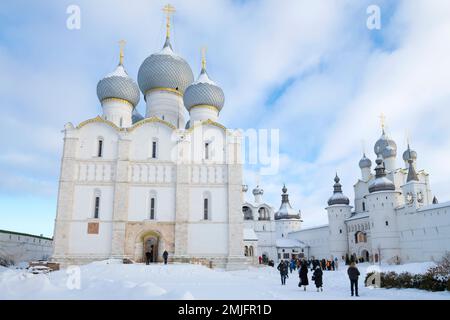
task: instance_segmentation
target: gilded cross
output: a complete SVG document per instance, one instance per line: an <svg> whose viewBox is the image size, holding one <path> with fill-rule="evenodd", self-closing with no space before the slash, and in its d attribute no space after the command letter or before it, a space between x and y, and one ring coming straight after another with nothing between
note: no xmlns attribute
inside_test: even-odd
<svg viewBox="0 0 450 320"><path fill-rule="evenodd" d="M386 118L383 112L382 114L381 112L380 117L381 125L383 132L385 128L385 122Z"/></svg>
<svg viewBox="0 0 450 320"><path fill-rule="evenodd" d="M170 19L172 14L176 12L175 7L174 7L170 4L168 4L163 7L162 11L166 13L166 35L169 39L170 35Z"/></svg>
<svg viewBox="0 0 450 320"><path fill-rule="evenodd" d="M123 63L124 53L124 49L126 42L125 40L121 40L117 43L119 43L120 50L119 63L121 66Z"/></svg>
<svg viewBox="0 0 450 320"><path fill-rule="evenodd" d="M206 53L207 49L206 47L202 47L201 51L202 55L202 69L206 70Z"/></svg>

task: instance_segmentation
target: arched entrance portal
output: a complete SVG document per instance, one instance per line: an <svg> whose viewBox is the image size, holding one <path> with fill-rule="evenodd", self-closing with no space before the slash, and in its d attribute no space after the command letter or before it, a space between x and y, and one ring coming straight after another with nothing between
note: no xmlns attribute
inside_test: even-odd
<svg viewBox="0 0 450 320"><path fill-rule="evenodd" d="M157 262L158 254L158 238L154 236L149 236L151 237L146 238L144 242L144 260L148 252L149 254L150 252L150 263Z"/></svg>
<svg viewBox="0 0 450 320"><path fill-rule="evenodd" d="M368 251L369 250L365 250L365 249L361 251L361 257L363 258L364 262L369 262L370 260L370 255Z"/></svg>
<svg viewBox="0 0 450 320"><path fill-rule="evenodd" d="M153 231L147 231L139 235L136 242L136 251L135 251L138 256L142 257L142 262L146 262L147 258L147 252L149 255L149 262L158 262L160 245L161 240L161 236L159 232Z"/></svg>

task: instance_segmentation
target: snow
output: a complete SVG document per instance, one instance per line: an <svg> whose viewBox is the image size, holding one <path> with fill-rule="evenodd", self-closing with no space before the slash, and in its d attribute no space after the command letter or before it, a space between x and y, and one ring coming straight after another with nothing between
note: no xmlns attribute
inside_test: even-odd
<svg viewBox="0 0 450 320"><path fill-rule="evenodd" d="M251 241L259 240L256 234L253 229L249 228L244 228L244 240Z"/></svg>
<svg viewBox="0 0 450 320"><path fill-rule="evenodd" d="M129 77L126 71L123 66L124 65L118 65L116 69L112 72L106 75L105 78L116 77L122 77L127 78Z"/></svg>
<svg viewBox="0 0 450 320"><path fill-rule="evenodd" d="M364 287L365 273L377 267L367 264L358 264L361 273L359 289L361 297L357 298L350 297L349 284L345 266L336 271L324 271L324 292L317 292L311 281L306 292L297 286L298 274L294 271L287 280L287 286L281 286L279 274L275 267L250 267L246 270L236 271L226 271L218 269L209 269L201 265L178 264L163 265L159 264L148 265L140 264L122 264L114 260L108 260L78 267L74 267L46 274L32 274L24 271L0 267L0 300L7 299L170 299L180 300L201 299L253 299L258 300L289 299L429 299L443 299L450 300L450 292L431 292L415 289L388 289ZM390 270L398 272L407 271L412 273L425 272L434 263L418 263L398 266L381 266L381 270L386 271ZM311 271L307 276L311 279Z"/></svg>
<svg viewBox="0 0 450 320"><path fill-rule="evenodd" d="M197 80L191 85L193 85L201 83L211 84L209 85L217 86L217 84L209 78L209 77L206 71L202 71L199 76Z"/></svg>
<svg viewBox="0 0 450 320"><path fill-rule="evenodd" d="M281 238L276 240L276 247L281 248L302 248L306 246L305 243L301 242L301 241L294 239Z"/></svg>

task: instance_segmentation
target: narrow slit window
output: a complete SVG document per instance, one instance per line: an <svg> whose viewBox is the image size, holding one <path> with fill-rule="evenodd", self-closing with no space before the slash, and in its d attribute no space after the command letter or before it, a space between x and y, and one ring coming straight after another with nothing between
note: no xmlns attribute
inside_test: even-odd
<svg viewBox="0 0 450 320"><path fill-rule="evenodd" d="M104 140L100 139L98 141L98 151L97 155L98 157L102 157L103 155L103 141Z"/></svg>
<svg viewBox="0 0 450 320"><path fill-rule="evenodd" d="M207 198L205 198L204 201L204 220L208 220L209 216L209 209L208 211L209 207L208 209L209 202Z"/></svg>
<svg viewBox="0 0 450 320"><path fill-rule="evenodd" d="M94 218L97 219L99 218L99 212L100 198L101 197L97 196L95 198L94 214Z"/></svg>
<svg viewBox="0 0 450 320"><path fill-rule="evenodd" d="M156 141L152 141L152 158L155 159L157 158L157 143Z"/></svg>
<svg viewBox="0 0 450 320"><path fill-rule="evenodd" d="M209 158L209 143L205 143L205 159L208 160Z"/></svg>
<svg viewBox="0 0 450 320"><path fill-rule="evenodd" d="M155 219L155 198L152 197L150 200L150 219L153 220Z"/></svg>

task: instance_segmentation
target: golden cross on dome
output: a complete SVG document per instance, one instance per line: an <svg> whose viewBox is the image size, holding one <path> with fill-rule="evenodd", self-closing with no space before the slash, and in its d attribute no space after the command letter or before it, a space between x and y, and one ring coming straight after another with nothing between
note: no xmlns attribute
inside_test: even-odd
<svg viewBox="0 0 450 320"><path fill-rule="evenodd" d="M203 46L201 50L202 56L202 69L206 70L206 53L207 49L204 45L204 48Z"/></svg>
<svg viewBox="0 0 450 320"><path fill-rule="evenodd" d="M119 64L122 65L123 63L124 53L124 49L126 42L125 40L121 40L117 43L119 43L120 51L119 60Z"/></svg>
<svg viewBox="0 0 450 320"><path fill-rule="evenodd" d="M410 135L408 130L405 130L405 134L406 142L409 149L410 141Z"/></svg>
<svg viewBox="0 0 450 320"><path fill-rule="evenodd" d="M175 7L174 7L170 4L168 4L163 7L162 11L166 13L166 35L168 39L170 36L170 19L172 14L176 12Z"/></svg>
<svg viewBox="0 0 450 320"><path fill-rule="evenodd" d="M381 126L384 133L385 127L385 123L386 117L383 112L382 114L381 112L380 116Z"/></svg>

